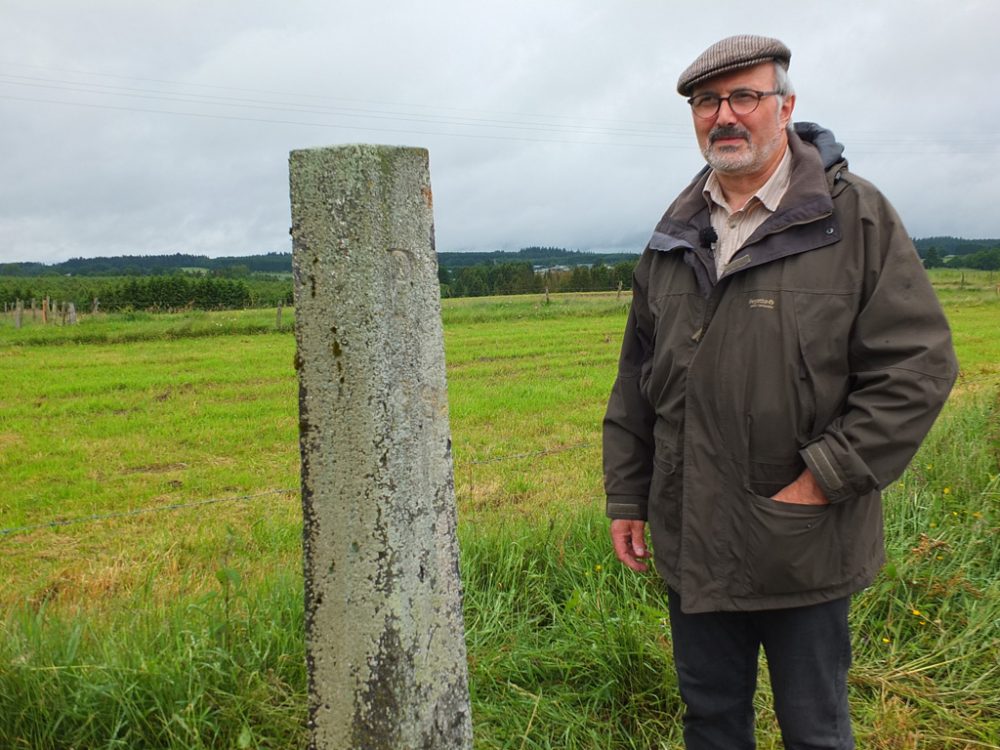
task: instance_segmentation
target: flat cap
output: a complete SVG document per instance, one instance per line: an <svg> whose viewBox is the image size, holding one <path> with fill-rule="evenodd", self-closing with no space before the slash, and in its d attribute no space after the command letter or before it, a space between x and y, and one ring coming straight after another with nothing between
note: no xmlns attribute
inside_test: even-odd
<svg viewBox="0 0 1000 750"><path fill-rule="evenodd" d="M696 84L720 74L770 61L778 62L787 70L789 65L791 53L788 47L779 40L772 38L754 35L736 35L724 39L707 48L680 76L677 85L677 92L688 97Z"/></svg>

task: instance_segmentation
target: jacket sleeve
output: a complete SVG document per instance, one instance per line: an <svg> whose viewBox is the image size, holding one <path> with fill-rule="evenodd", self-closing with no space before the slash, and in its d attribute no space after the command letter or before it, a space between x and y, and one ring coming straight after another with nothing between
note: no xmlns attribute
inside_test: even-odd
<svg viewBox="0 0 1000 750"><path fill-rule="evenodd" d="M603 445L604 479L607 497L606 516L615 519L646 520L648 492L652 472L654 411L643 393L642 386L648 376L653 354L653 325L646 293L651 250L646 249L633 274L633 295L623 340L618 371L603 422Z"/></svg>
<svg viewBox="0 0 1000 750"><path fill-rule="evenodd" d="M831 502L850 500L878 488L884 488L902 474L942 408L957 375L957 364L946 319L919 257L892 206L871 186L873 197L861 196L858 202L868 206L856 231L866 260L862 298L849 343L850 388L842 414L831 422L820 436L802 449L801 455ZM851 187L865 192L865 185Z"/></svg>

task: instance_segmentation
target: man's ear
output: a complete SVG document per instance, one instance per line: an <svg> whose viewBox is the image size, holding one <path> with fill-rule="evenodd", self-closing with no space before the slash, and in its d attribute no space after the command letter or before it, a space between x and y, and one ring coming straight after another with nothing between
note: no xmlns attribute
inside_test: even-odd
<svg viewBox="0 0 1000 750"><path fill-rule="evenodd" d="M784 96L782 106L779 112L779 119L782 127L788 127L791 120L796 98L795 93Z"/></svg>

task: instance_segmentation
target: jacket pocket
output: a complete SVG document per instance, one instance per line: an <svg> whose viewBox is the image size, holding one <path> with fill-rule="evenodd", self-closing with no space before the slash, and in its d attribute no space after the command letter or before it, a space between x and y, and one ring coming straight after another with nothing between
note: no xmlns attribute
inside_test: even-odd
<svg viewBox="0 0 1000 750"><path fill-rule="evenodd" d="M830 505L802 505L777 501L772 498L751 494L749 498L746 563L751 590L758 594L790 594L822 589L840 582L842 575L842 556L835 520L836 509Z"/></svg>
<svg viewBox="0 0 1000 750"><path fill-rule="evenodd" d="M657 558L670 571L675 571L678 566L681 542L682 498L682 474L676 449L660 440L655 440L656 449L654 457L647 510L653 547Z"/></svg>

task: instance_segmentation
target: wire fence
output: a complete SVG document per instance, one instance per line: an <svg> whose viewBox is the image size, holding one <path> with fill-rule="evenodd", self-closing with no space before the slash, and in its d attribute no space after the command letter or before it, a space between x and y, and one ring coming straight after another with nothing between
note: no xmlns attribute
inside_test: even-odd
<svg viewBox="0 0 1000 750"><path fill-rule="evenodd" d="M289 495L299 493L299 488L276 488L255 493L242 495L207 498L175 503L69 518L60 518L38 523L4 528L0 528L0 538L4 538L35 531L137 516L170 511L175 511L231 502L244 502L274 495ZM595 442L581 442L569 445L529 452L502 455L470 460L464 463L475 465L489 464L547 456L593 447Z"/></svg>
<svg viewBox="0 0 1000 750"><path fill-rule="evenodd" d="M38 523L4 528L0 528L0 538L4 538L35 531L137 516L156 513L188 509L224 503L249 501L268 496L298 494L300 488L276 488L250 494L199 499L183 502L68 518L60 518ZM463 461L455 460L458 465L485 465L532 458L537 458L596 447L597 443L590 441L582 441L577 443L532 451L470 459ZM973 376L959 375L957 385L966 387L983 383L995 384L1000 378L1000 373L980 373Z"/></svg>
<svg viewBox="0 0 1000 750"><path fill-rule="evenodd" d="M8 536L37 530L89 523L106 520L137 516L147 514L193 508L228 502L245 501L273 495L296 493L300 490L296 489L274 489L246 495L202 499L186 502L139 508L130 510L90 515L72 518L62 518L36 524L0 529L0 536Z"/></svg>
<svg viewBox="0 0 1000 750"><path fill-rule="evenodd" d="M299 493L299 488L277 488L250 494L200 499L182 502L100 514L93 514L72 518L60 518L38 523L4 528L0 528L0 538L4 538L35 531L163 512L174 511L230 502L244 502L268 496ZM459 461L455 463L469 465L483 465L542 457L595 447L596 443L592 441L583 441L577 443L533 451L470 459L466 461ZM1000 378L1000 373L992 372L968 376L960 374L956 384L965 387L986 383L995 384Z"/></svg>

